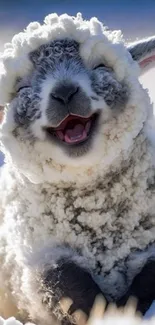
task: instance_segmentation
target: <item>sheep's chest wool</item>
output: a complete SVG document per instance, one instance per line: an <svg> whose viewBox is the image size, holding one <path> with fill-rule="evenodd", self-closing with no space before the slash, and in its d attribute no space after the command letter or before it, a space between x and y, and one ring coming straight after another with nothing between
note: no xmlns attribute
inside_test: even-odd
<svg viewBox="0 0 155 325"><path fill-rule="evenodd" d="M138 80L140 70L137 61L143 69L154 57L155 42L154 38L134 46L127 47L119 31L111 32L95 18L85 22L80 14L75 17L54 14L46 17L43 25L31 23L24 32L15 36L11 43L7 44L1 59L2 66L0 78L0 104L5 105L5 115L0 131L0 139L6 160L6 166L2 168L0 198L0 260L2 266L0 272L0 311L5 318L11 313L15 306L15 315L20 313L23 320L26 312L32 320L45 321L45 325L51 324L51 315L59 313L54 304L59 302L63 295L75 294L74 308L83 308L82 303L76 305L76 297L80 297L88 308L84 309L88 315L95 296L92 290L100 290L110 300L114 301L124 294L137 274L141 271L149 259L155 260L155 168L154 123L153 112L147 92L142 87ZM87 287L87 280L92 284ZM87 278L86 282L82 276Z"/></svg>
<svg viewBox="0 0 155 325"><path fill-rule="evenodd" d="M13 182L13 187L9 196L8 193L8 213L5 201L6 216L5 220L9 251L18 256L25 258L25 251L33 251L34 257L38 250L38 247L44 248L43 255L46 251L46 247L52 242L60 244L68 244L72 247L81 251L86 260L87 265L94 271L94 275L108 297L119 297L124 291L129 284L133 277L143 265L148 257L153 254L153 250L149 251L145 254L131 255L136 264L127 262L126 259L131 253L139 251L143 252L148 245L154 242L155 232L155 224L154 177L154 166L153 153L149 142L142 131L135 139L128 153L126 153L126 160L120 162L118 167L110 166L106 173L98 165L98 171L91 183L93 169L90 168L83 171L87 175L85 184L60 182L60 184L51 185L51 183L46 182L43 184L32 184L24 178L19 179L17 184Z"/></svg>

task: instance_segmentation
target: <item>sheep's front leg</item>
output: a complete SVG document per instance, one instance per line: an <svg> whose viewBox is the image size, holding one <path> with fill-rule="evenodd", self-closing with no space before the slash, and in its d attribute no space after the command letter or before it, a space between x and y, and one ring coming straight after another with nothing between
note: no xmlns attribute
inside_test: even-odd
<svg viewBox="0 0 155 325"><path fill-rule="evenodd" d="M43 287L43 302L48 310L56 315L60 320L67 322L73 317L71 315L78 309L82 310L85 314L89 316L90 311L94 303L96 296L102 293L100 289L93 279L89 271L82 262L82 257L78 256L75 251L75 255L71 250L71 255L67 254L63 247L64 255L58 256L56 261L50 268L46 269L42 275ZM64 316L59 303L63 297L67 297L71 299L72 303L68 311L68 317Z"/></svg>

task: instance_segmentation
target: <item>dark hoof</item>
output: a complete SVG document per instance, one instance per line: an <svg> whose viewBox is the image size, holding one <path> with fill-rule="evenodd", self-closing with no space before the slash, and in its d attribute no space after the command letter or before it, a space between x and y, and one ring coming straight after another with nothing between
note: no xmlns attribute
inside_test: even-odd
<svg viewBox="0 0 155 325"><path fill-rule="evenodd" d="M50 310L54 312L58 318L62 320L62 323L70 322L70 316L77 310L82 310L88 317L97 295L102 294L101 290L98 286L94 281L90 273L86 270L77 265L73 261L69 262L59 261L57 267L49 270L44 273L43 281L44 285L44 302ZM72 303L68 311L69 321L68 318L63 321L63 317L62 312L58 306L61 299L66 297L71 299Z"/></svg>

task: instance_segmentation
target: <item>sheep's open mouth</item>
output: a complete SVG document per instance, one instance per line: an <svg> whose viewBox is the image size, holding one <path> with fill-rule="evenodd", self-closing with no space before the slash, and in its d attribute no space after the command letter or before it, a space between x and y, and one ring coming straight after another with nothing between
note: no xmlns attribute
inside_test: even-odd
<svg viewBox="0 0 155 325"><path fill-rule="evenodd" d="M96 113L91 115L91 116L86 118L81 116L75 115L70 115L65 118L58 127L55 128L51 127L47 127L46 129L47 133L56 137L61 141L67 144L72 145L78 144L84 142L88 139L94 128L98 117L98 113Z"/></svg>

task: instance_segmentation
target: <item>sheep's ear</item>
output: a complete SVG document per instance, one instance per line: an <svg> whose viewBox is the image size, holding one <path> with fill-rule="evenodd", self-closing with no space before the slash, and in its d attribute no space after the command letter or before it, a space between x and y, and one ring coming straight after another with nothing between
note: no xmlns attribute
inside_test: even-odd
<svg viewBox="0 0 155 325"><path fill-rule="evenodd" d="M150 69L154 67L155 67L155 36L153 37L136 42L129 45L128 46L127 48L131 55L134 60L138 62L141 69L141 72L142 74L146 72Z"/></svg>

